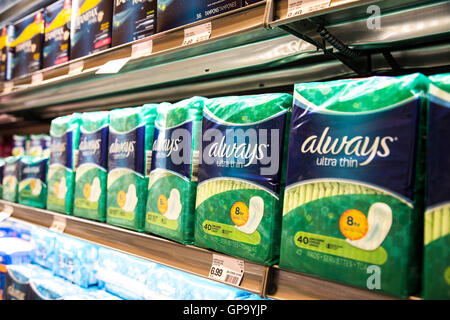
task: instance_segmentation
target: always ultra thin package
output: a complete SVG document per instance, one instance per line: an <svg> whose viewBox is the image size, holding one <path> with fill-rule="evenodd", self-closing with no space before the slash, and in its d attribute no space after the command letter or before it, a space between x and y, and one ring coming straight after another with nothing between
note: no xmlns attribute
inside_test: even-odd
<svg viewBox="0 0 450 320"><path fill-rule="evenodd" d="M106 203L107 173L109 122L109 113L100 111L84 113L81 116L78 162L76 169L75 178L74 205L74 215L80 217L91 219L104 222L106 219Z"/></svg>
<svg viewBox="0 0 450 320"><path fill-rule="evenodd" d="M146 231L183 243L192 243L194 231L194 209L197 184L197 176L199 145L203 107L206 99L201 97L194 97L173 104L163 103L158 106L155 124L155 133L153 146L152 165L148 189L147 212L145 226Z"/></svg>
<svg viewBox="0 0 450 320"><path fill-rule="evenodd" d="M109 134L107 196L107 223L143 232L144 226L145 210L147 195L148 176L150 172L151 158L151 146L153 141L154 127L154 121L156 113L156 105L150 104L140 107L110 110L110 125Z"/></svg>
<svg viewBox="0 0 450 320"><path fill-rule="evenodd" d="M280 266L379 292L405 297L417 291L420 272L420 244L423 185L423 145L427 78L419 73L400 77L375 77L317 83L296 84L295 89L288 152L286 184L283 209Z"/></svg>
<svg viewBox="0 0 450 320"><path fill-rule="evenodd" d="M39 208L45 208L47 200L47 172L49 157L41 157L23 156L20 161L20 180L18 188L18 203Z"/></svg>
<svg viewBox="0 0 450 320"><path fill-rule="evenodd" d="M47 184L48 188L47 201L47 209L54 211L68 214L72 214L73 210L75 168L78 157L80 114L75 112L74 114L53 119L50 126L51 144L51 150L48 173Z"/></svg>
<svg viewBox="0 0 450 320"><path fill-rule="evenodd" d="M450 73L430 76L429 101L427 151L427 182L426 205L424 221L424 261L422 293L424 299L450 299L450 178L450 156L448 150L448 142L450 138Z"/></svg>
<svg viewBox="0 0 450 320"><path fill-rule="evenodd" d="M4 159L5 162L3 180L3 190L2 195L3 199L9 201L13 202L17 202L18 198L18 186L20 178L20 156L11 156Z"/></svg>
<svg viewBox="0 0 450 320"><path fill-rule="evenodd" d="M278 262L281 218L281 199L283 187L283 161L290 108L292 104L292 95L280 93L250 96L217 98L209 100L204 110L202 133L202 160L199 166L199 181L196 204L195 243L196 245L268 265Z"/></svg>

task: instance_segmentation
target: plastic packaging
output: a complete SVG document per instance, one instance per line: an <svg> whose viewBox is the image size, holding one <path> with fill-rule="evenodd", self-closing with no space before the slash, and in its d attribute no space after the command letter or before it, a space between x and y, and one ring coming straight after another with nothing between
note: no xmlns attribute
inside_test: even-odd
<svg viewBox="0 0 450 320"><path fill-rule="evenodd" d="M427 78L419 73L400 77L375 77L325 82L315 82L295 85L294 101L289 139L286 184L283 210L280 267L291 269L379 292L403 297L407 297L418 289L420 266L421 217L423 208L423 155L427 83Z"/></svg>
<svg viewBox="0 0 450 320"><path fill-rule="evenodd" d="M107 207L107 223L143 232L144 227L145 207L147 196L148 177L151 163L151 148L154 131L154 122L156 111L156 105L148 105L141 107L111 110L110 115L110 121L108 159Z"/></svg>
<svg viewBox="0 0 450 320"><path fill-rule="evenodd" d="M280 226L283 183L283 159L285 151L285 141L288 130L289 110L292 104L292 95L280 93L250 96L216 98L209 101L205 107L203 122L202 159L199 169L199 180L196 205L195 243L196 245L268 265L277 263L279 254Z"/></svg>
<svg viewBox="0 0 450 320"><path fill-rule="evenodd" d="M450 138L450 73L430 76L429 96L429 113L427 147L427 181L426 206L424 220L424 262L422 288L422 295L424 299L450 299L450 172L450 156L448 150L448 142Z"/></svg>
<svg viewBox="0 0 450 320"><path fill-rule="evenodd" d="M107 177L108 144L109 126L109 112L91 112L82 114L81 119L79 149L79 158L75 176L74 209L74 215L80 217L91 219L104 222L106 219Z"/></svg>
<svg viewBox="0 0 450 320"><path fill-rule="evenodd" d="M201 97L194 97L171 105L167 103L159 104L155 124L155 134L153 146L152 165L148 187L147 210L145 225L145 231L153 233L185 244L192 243L194 231L194 209L197 184L199 149L199 141L201 130L202 111L206 99Z"/></svg>
<svg viewBox="0 0 450 320"><path fill-rule="evenodd" d="M74 114L56 118L52 120L50 129L51 141L51 150L48 173L47 183L48 187L47 204L47 209L61 213L72 214L73 208L74 192L75 174L74 170L77 165L78 157L80 114L75 112Z"/></svg>

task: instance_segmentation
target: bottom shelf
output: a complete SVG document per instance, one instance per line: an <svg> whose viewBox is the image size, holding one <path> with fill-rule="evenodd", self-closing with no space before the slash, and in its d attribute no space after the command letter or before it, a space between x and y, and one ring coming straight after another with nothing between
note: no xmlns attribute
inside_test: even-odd
<svg viewBox="0 0 450 320"><path fill-rule="evenodd" d="M0 212L11 212L11 218L42 227L49 228L57 221L63 225L65 234L129 254L199 276L207 278L211 267L214 251L200 248L190 245L184 245L166 239L113 226L107 224L79 218L71 216L0 200ZM239 288L258 294L262 297L279 300L392 300L397 298L363 289L349 286L291 271L282 269L277 266L270 267L244 260L245 272ZM412 296L410 299L419 299Z"/></svg>

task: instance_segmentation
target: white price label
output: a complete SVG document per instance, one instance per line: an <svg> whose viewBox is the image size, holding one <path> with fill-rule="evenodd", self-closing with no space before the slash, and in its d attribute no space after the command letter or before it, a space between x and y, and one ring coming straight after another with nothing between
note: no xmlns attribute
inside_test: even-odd
<svg viewBox="0 0 450 320"><path fill-rule="evenodd" d="M224 256L213 254L213 260L212 265L210 269L209 278L214 280L233 285L238 286L240 283L244 274L244 261Z"/></svg>
<svg viewBox="0 0 450 320"><path fill-rule="evenodd" d="M2 222L11 216L14 210L13 207L9 206L10 205L5 205L0 213L0 222Z"/></svg>
<svg viewBox="0 0 450 320"><path fill-rule="evenodd" d="M31 85L37 85L43 81L43 76L42 72L39 72L32 74L31 81Z"/></svg>
<svg viewBox="0 0 450 320"><path fill-rule="evenodd" d="M125 58L113 60L108 61L97 70L96 74L110 74L119 72L123 67L131 58L132 57L128 57L126 58Z"/></svg>
<svg viewBox="0 0 450 320"><path fill-rule="evenodd" d="M10 93L14 87L14 82L12 81L7 81L9 82L5 82L4 85L3 93L6 94Z"/></svg>
<svg viewBox="0 0 450 320"><path fill-rule="evenodd" d="M69 66L69 70L68 75L73 75L78 74L82 72L84 67L84 61L76 61L78 62L71 63Z"/></svg>
<svg viewBox="0 0 450 320"><path fill-rule="evenodd" d="M49 229L56 232L63 233L66 226L66 218L57 216L54 216L53 222Z"/></svg>
<svg viewBox="0 0 450 320"><path fill-rule="evenodd" d="M184 40L182 44L182 46L184 46L193 44L210 39L212 28L211 22L208 22L203 24L196 26L184 29Z"/></svg>
<svg viewBox="0 0 450 320"><path fill-rule="evenodd" d="M290 18L301 14L306 14L315 11L321 10L329 7L330 5L331 0L288 0L288 11L286 17L286 18Z"/></svg>
<svg viewBox="0 0 450 320"><path fill-rule="evenodd" d="M152 53L153 45L153 41L151 40L150 40L142 42L136 43L132 45L132 51L131 58L134 59L150 55Z"/></svg>

